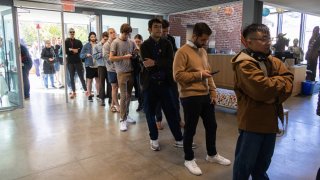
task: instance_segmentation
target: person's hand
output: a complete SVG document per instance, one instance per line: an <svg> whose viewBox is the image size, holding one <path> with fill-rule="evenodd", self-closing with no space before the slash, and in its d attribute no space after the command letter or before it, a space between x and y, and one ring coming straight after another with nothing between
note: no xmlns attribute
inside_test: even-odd
<svg viewBox="0 0 320 180"><path fill-rule="evenodd" d="M72 52L76 54L77 52L78 54L78 49L72 49Z"/></svg>
<svg viewBox="0 0 320 180"><path fill-rule="evenodd" d="M216 102L216 97L212 97L210 98L211 100L210 104L216 105L217 101Z"/></svg>
<svg viewBox="0 0 320 180"><path fill-rule="evenodd" d="M91 57L92 55L88 53L87 55L86 53L86 57Z"/></svg>
<svg viewBox="0 0 320 180"><path fill-rule="evenodd" d="M145 58L145 60L143 62L144 67L148 68L151 67L155 66L155 61L149 58Z"/></svg>
<svg viewBox="0 0 320 180"><path fill-rule="evenodd" d="M122 59L125 59L130 60L132 56L132 54L127 54L123 56L124 58Z"/></svg>
<svg viewBox="0 0 320 180"><path fill-rule="evenodd" d="M49 61L53 61L54 59L53 58L49 58Z"/></svg>
<svg viewBox="0 0 320 180"><path fill-rule="evenodd" d="M203 70L202 72L201 70L202 75L202 79L208 78L213 76L209 73L211 72L207 70Z"/></svg>

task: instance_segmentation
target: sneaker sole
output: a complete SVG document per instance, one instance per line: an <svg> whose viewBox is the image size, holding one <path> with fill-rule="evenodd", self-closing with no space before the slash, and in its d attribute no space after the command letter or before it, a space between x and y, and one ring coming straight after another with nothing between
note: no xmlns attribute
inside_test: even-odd
<svg viewBox="0 0 320 180"><path fill-rule="evenodd" d="M183 146L174 144L172 145L176 148L183 148ZM192 145L192 149L196 149L198 147L196 145Z"/></svg>
<svg viewBox="0 0 320 180"><path fill-rule="evenodd" d="M202 174L203 173L197 174L193 173L185 166L186 169L192 174L197 176L201 176Z"/></svg>
<svg viewBox="0 0 320 180"><path fill-rule="evenodd" d="M151 147L150 146L151 150L156 151L160 151L160 147L158 148L153 148Z"/></svg>

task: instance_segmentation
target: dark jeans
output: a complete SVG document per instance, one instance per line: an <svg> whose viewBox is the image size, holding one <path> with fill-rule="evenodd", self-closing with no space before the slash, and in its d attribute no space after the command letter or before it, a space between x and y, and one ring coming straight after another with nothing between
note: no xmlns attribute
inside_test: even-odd
<svg viewBox="0 0 320 180"><path fill-rule="evenodd" d="M78 63L74 64L68 64L68 68L70 76L71 87L73 92L75 92L75 73L77 72L78 75L81 82L82 86L84 90L84 91L88 91L87 90L84 78L84 67L83 69L82 63Z"/></svg>
<svg viewBox="0 0 320 180"><path fill-rule="evenodd" d="M112 88L111 90L111 85L108 80L108 75L107 71L106 66L98 66L98 75L100 83L99 97L102 101L103 100L106 98L110 98L111 100L111 94ZM106 83L107 85L107 91L106 93L105 85ZM111 102L111 101L112 100L108 101Z"/></svg>
<svg viewBox="0 0 320 180"><path fill-rule="evenodd" d="M177 115L180 123L181 120L180 109L180 107L179 94L177 85L175 84L171 89L173 93L172 92L173 96L173 98L177 111ZM157 107L156 108L156 120L161 122L162 120L162 112L161 103L158 103Z"/></svg>
<svg viewBox="0 0 320 180"><path fill-rule="evenodd" d="M23 82L24 94L24 98L29 98L30 96L30 87L29 74L30 68L28 68L24 66L22 66L22 70Z"/></svg>
<svg viewBox="0 0 320 180"><path fill-rule="evenodd" d="M233 180L248 180L250 175L252 176L252 180L269 180L267 173L266 173L269 167L274 151L276 138L276 134L272 133L273 134L268 134L254 133L240 130L240 132L236 146L234 167L233 168Z"/></svg>
<svg viewBox="0 0 320 180"><path fill-rule="evenodd" d="M161 122L162 120L162 113L161 102L158 102L156 106L156 111L155 109L156 116L157 117L155 117L157 122Z"/></svg>
<svg viewBox="0 0 320 180"><path fill-rule="evenodd" d="M33 65L34 65L36 73L36 76L40 77L40 60L38 59L34 59Z"/></svg>
<svg viewBox="0 0 320 180"><path fill-rule="evenodd" d="M203 96L194 96L183 98L181 98L181 102L183 107L185 121L184 132L184 137L183 144L184 146L185 160L190 160L194 159L194 153L192 149L193 138L196 133L196 129L198 122L200 116L203 121L204 126L206 135L206 143L207 153L210 157L217 154L216 147L216 133L217 125L215 115L215 109L213 104L210 104L210 95L205 95Z"/></svg>
<svg viewBox="0 0 320 180"><path fill-rule="evenodd" d="M158 102L160 102L162 107L170 129L176 141L180 141L183 139L181 130L179 125L179 121L177 115L176 108L174 104L172 91L171 90L172 87L165 83L151 82L148 88L143 92L144 94L144 106L143 108L146 115L149 131L150 139L153 140L157 140L158 138L158 132L155 119L156 109Z"/></svg>
<svg viewBox="0 0 320 180"><path fill-rule="evenodd" d="M320 116L320 90L318 93L318 100L317 105L316 114Z"/></svg>
<svg viewBox="0 0 320 180"><path fill-rule="evenodd" d="M308 70L312 71L311 75L310 73L307 73L307 75L306 80L315 81L317 68L318 60L318 56L317 58L311 59L307 59L307 70Z"/></svg>

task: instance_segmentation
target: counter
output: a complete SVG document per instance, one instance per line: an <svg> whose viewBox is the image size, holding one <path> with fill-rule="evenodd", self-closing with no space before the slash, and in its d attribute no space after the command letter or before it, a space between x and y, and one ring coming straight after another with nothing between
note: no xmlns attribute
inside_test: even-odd
<svg viewBox="0 0 320 180"><path fill-rule="evenodd" d="M231 59L235 56L234 55L218 54L209 54L208 57L208 62L212 70L212 71L219 70L221 71L213 76L214 81L217 87L228 89L233 89L234 87L234 73L232 69Z"/></svg>

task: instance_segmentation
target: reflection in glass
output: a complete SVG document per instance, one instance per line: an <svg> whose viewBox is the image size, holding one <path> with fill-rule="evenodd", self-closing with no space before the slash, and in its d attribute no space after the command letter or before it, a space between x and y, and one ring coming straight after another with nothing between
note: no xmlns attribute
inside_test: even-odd
<svg viewBox="0 0 320 180"><path fill-rule="evenodd" d="M17 61L15 44L15 39L13 25L12 11L11 7L0 6L1 11L0 12L1 15L0 20L0 110L4 109L17 107L21 105L20 102L18 80Z"/></svg>

